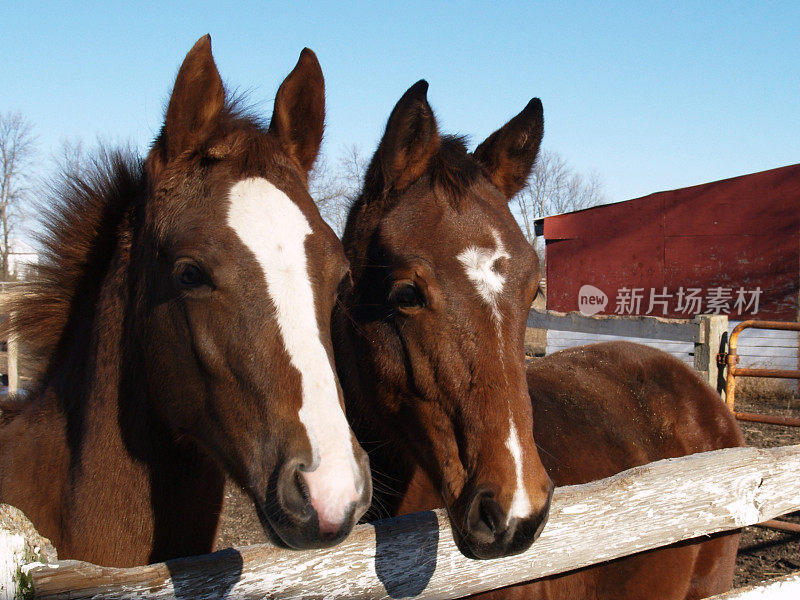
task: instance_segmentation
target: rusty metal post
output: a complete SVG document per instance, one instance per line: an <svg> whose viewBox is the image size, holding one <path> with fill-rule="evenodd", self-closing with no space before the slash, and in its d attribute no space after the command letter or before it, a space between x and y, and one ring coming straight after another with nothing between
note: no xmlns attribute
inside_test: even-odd
<svg viewBox="0 0 800 600"><path fill-rule="evenodd" d="M725 356L725 363L728 367L726 382L726 404L738 419L743 420L791 426L800 426L800 419L789 417L782 417L752 413L740 413L736 411L734 406L735 400L736 376L780 378L793 378L800 379L800 369L793 370L743 368L739 367L738 342L739 335L747 328L751 328L775 330L800 331L800 323L771 321L748 320L742 322L734 328L730 336L728 352Z"/></svg>
<svg viewBox="0 0 800 600"><path fill-rule="evenodd" d="M772 519L754 525L757 526L795 534L800 534L800 524L776 519Z"/></svg>
<svg viewBox="0 0 800 600"><path fill-rule="evenodd" d="M795 418L736 411L734 407L736 383L736 376L743 376L781 378L795 378L800 379L800 370L759 369L738 367L739 360L738 351L738 337L746 328L798 331L800 336L800 323L748 320L741 323L735 327L730 336L728 352L724 357L728 370L726 380L726 404L738 420L771 424L800 427L800 418ZM792 523L775 519L756 524L759 526L784 532L796 534L800 533L800 524Z"/></svg>

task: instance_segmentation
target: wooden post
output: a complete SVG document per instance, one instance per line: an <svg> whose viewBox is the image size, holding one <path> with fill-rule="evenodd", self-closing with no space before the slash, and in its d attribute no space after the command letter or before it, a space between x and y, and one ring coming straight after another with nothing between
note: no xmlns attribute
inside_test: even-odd
<svg viewBox="0 0 800 600"><path fill-rule="evenodd" d="M7 344L7 357L8 393L16 393L18 390L18 347L17 336L12 330L8 335ZM9 316L9 321L13 322L14 316L12 312Z"/></svg>
<svg viewBox="0 0 800 600"><path fill-rule="evenodd" d="M728 327L728 318L724 315L699 315L692 320L699 328L699 335L695 341L694 362L695 369L700 372L712 387L721 393L719 382L719 367L717 363L717 355L720 351L723 335L727 333Z"/></svg>

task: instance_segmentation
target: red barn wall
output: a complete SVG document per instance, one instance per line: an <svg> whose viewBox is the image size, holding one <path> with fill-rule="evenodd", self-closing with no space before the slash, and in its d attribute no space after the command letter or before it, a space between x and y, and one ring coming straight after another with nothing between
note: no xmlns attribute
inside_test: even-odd
<svg viewBox="0 0 800 600"><path fill-rule="evenodd" d="M798 282L800 278L800 164L688 188L654 194L643 198L544 219L547 256L548 309L567 312L578 310L578 291L586 283L604 291L610 301L602 314L614 314L618 307L618 291L623 288L642 288L641 308L631 314L648 314L650 290L672 294L665 314L658 304L650 315L684 318L693 316L677 310L677 294L680 288L702 288L704 312L718 312L734 319L755 318L794 321L798 319ZM740 287L749 292L761 289L758 312L737 312L733 307L736 292ZM708 290L720 287L731 292L730 310L705 310Z"/></svg>

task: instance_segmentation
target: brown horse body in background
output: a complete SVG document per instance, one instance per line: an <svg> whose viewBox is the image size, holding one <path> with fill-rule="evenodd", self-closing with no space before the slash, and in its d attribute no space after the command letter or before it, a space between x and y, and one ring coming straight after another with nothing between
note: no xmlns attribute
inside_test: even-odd
<svg viewBox="0 0 800 600"><path fill-rule="evenodd" d="M633 343L614 342L567 349L529 364L527 374L534 414L534 435L547 471L557 486L577 484L607 477L623 470L665 458L745 445L740 429L718 395L690 366L659 350ZM522 586L485 595L489 598L609 598L699 599L726 591L732 586L739 533L714 536L628 557L602 565Z"/></svg>
<svg viewBox="0 0 800 600"><path fill-rule="evenodd" d="M529 246L516 243L522 235L506 204L530 174L543 129L541 105L536 100L469 155L458 140L439 138L433 114L419 85L412 87L396 106L366 177L364 193L351 210L343 242L353 270L353 282L333 317L337 365L345 393L348 416L357 436L369 453L376 492L371 517L389 516L446 506L458 544L470 555L486 558L525 550L537 533L530 527L523 541L502 545L509 487L513 489L515 474L508 464L516 449L507 442L508 405L516 403L511 422L520 423L524 404L532 410L531 430L517 432L524 445L532 432L535 445L521 447L523 477L542 482L541 463L556 486L583 483L655 460L744 444L740 431L718 396L687 366L663 352L630 343L601 344L562 351L524 366L523 334L530 300L538 284L539 266ZM725 591L731 584L739 534L733 533L636 555L598 566L485 594L493 598L691 599ZM481 502L478 512L460 509L461 496L473 497L476 486L495 503ZM522 400L516 385L523 372L526 378ZM540 486L539 506L545 506L546 486ZM390 176L397 167L405 180Z"/></svg>
<svg viewBox="0 0 800 600"><path fill-rule="evenodd" d="M227 101L207 35L196 43L180 68L161 133L145 161L118 153L99 159L93 176L68 179L59 205L51 215L39 283L16 305L16 328L22 340L38 348L45 358L44 373L28 397L4 404L0 429L0 501L20 507L43 535L52 539L61 559L74 558L106 565L127 566L210 552L222 502L225 471L249 492L266 530L276 541L297 548L328 546L342 539L369 505L371 487L366 457L347 425L333 365L330 318L335 290L348 266L340 244L309 197L305 181L321 144L324 116L324 81L315 55L307 49L279 89L269 130Z"/></svg>

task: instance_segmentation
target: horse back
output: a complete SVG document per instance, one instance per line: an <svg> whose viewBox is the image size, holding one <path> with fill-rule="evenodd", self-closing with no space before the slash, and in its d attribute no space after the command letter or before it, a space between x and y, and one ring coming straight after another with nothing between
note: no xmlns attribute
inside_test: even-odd
<svg viewBox="0 0 800 600"><path fill-rule="evenodd" d="M526 373L534 414L534 436L546 469L557 486L577 484L599 479L648 462L745 444L737 423L715 391L703 381L692 368L666 353L646 346L625 342L612 342L566 349L530 363ZM602 565L536 582L533 589L514 589L502 597L532 597L555 598L580 597L627 599L656 597L667 600L687 600L725 591L731 586L739 535L735 533L714 536L701 542L688 542L628 557Z"/></svg>
<svg viewBox="0 0 800 600"><path fill-rule="evenodd" d="M717 449L744 445L744 439L735 420L714 390L708 386L692 368L667 353L642 345L625 342L611 342L571 348L534 361L527 366L527 378L534 414L534 438L542 451L542 459L557 486L579 484L609 476L626 469L657 460Z"/></svg>

